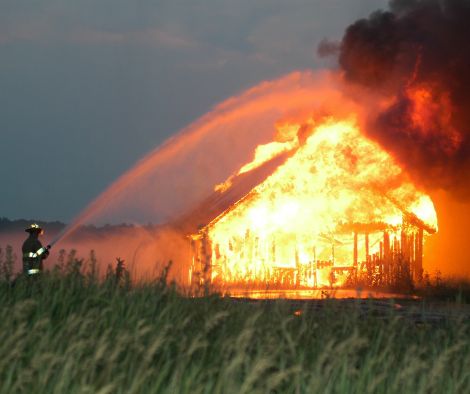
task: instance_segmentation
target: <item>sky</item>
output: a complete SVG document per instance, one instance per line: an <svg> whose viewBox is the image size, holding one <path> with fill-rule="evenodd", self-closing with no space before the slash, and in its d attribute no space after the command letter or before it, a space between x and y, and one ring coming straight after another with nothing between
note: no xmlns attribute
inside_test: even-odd
<svg viewBox="0 0 470 394"><path fill-rule="evenodd" d="M0 5L0 120L0 217L69 221L134 163L179 130L204 114L219 102L265 80L275 79L294 70L317 69L334 66L331 61L319 58L315 50L322 39L340 40L349 23L387 5L385 0L203 0L199 1L119 0L84 0L73 2L58 0L1 0Z"/></svg>

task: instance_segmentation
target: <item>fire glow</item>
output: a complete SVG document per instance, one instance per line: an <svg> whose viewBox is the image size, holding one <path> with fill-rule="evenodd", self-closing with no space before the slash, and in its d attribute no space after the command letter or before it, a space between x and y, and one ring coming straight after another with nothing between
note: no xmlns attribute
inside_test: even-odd
<svg viewBox="0 0 470 394"><path fill-rule="evenodd" d="M174 277L182 285L217 283L233 287L239 284L254 284L262 288L318 286L347 284L350 277L371 285L392 284L394 277L420 279L423 268L423 243L426 236L437 231L436 213L432 202L423 189L432 194L440 215L441 234L428 244L425 268L430 273L437 269L445 275L468 275L467 229L470 195L470 138L468 25L470 7L466 0L391 1L387 10L380 10L349 25L339 43L322 41L318 49L319 56L329 56L339 64L334 70L295 71L276 80L264 81L222 102L145 156L107 189L74 220L62 237L66 238L83 223L110 222L155 223L159 226L148 261L137 266L151 277L153 262L177 261ZM131 250L128 259L134 260L137 253Z"/></svg>
<svg viewBox="0 0 470 394"><path fill-rule="evenodd" d="M424 233L437 232L437 216L431 199L415 187L389 154L361 133L354 119L338 120L326 117L319 120L310 117L298 123L286 122L277 125L276 141L257 147L253 161L242 166L236 176L252 171L282 153L290 156L269 176L193 236L193 260L192 275L204 272L208 281L225 286L235 285L295 287L336 287L345 285L348 279L362 275L374 276L385 282L405 261L413 278L418 279L422 276L422 246ZM231 178L223 184L216 186L216 191L222 193L232 187Z"/></svg>

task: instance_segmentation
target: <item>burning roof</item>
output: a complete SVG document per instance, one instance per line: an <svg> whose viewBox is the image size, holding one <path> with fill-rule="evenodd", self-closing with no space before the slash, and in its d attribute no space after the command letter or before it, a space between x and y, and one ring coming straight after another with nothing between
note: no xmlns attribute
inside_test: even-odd
<svg viewBox="0 0 470 394"><path fill-rule="evenodd" d="M437 218L430 198L416 189L390 155L360 133L353 120L336 122L330 119L318 125L312 124L308 125L310 136L301 142L297 133L285 143L276 142L258 147L253 161L243 166L237 174L231 177L224 183L215 187L215 193L182 220L188 230L207 225L213 227L239 215L243 209L249 215L243 219L257 227L264 223L273 231L281 226L284 230L294 224L297 229L300 223L311 217L313 222L328 224L321 232L332 231L347 224L374 224L384 227L393 227L401 224L404 215L431 234L437 230ZM290 125L296 132L302 129L301 125ZM274 148L271 155L267 154L270 147Z"/></svg>

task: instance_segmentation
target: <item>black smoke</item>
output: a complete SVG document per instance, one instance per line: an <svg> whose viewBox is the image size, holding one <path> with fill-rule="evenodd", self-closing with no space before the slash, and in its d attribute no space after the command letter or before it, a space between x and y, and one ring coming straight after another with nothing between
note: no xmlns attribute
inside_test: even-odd
<svg viewBox="0 0 470 394"><path fill-rule="evenodd" d="M377 95L385 104L370 111L367 130L370 136L390 151L417 181L429 188L443 188L462 198L470 198L470 0L394 0L389 3L389 10L374 12L369 18L359 20L347 28L340 46L339 63L346 80Z"/></svg>

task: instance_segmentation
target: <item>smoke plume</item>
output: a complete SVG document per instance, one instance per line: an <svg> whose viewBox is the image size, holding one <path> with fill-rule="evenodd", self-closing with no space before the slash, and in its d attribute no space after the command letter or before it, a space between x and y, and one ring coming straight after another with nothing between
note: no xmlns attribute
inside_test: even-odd
<svg viewBox="0 0 470 394"><path fill-rule="evenodd" d="M470 8L470 0L391 0L388 11L377 11L368 18L359 20L347 28L340 47L339 63L346 80L360 86L363 91L379 95L374 108L370 109L367 130L370 136L390 151L415 180L428 188L445 189L462 198L470 199Z"/></svg>

